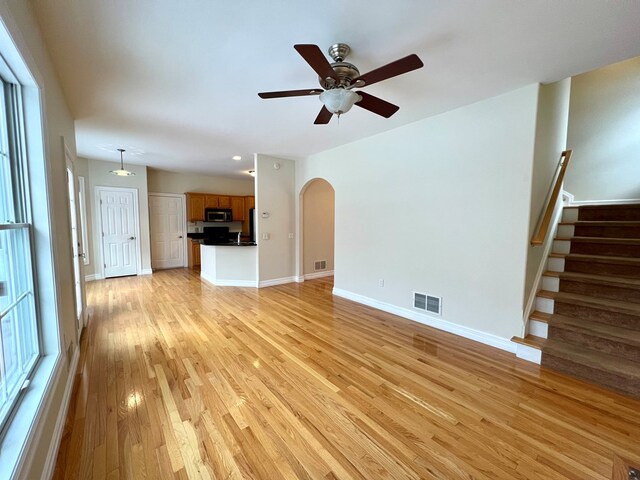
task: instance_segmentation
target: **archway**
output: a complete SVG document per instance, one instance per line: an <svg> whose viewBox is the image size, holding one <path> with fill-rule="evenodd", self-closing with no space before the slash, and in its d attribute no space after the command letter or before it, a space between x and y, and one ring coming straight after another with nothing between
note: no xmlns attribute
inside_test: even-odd
<svg viewBox="0 0 640 480"><path fill-rule="evenodd" d="M300 225L299 262L298 270L300 279L309 279L332 276L334 272L335 202L335 192L330 183L323 179L317 178L307 182L300 192Z"/></svg>

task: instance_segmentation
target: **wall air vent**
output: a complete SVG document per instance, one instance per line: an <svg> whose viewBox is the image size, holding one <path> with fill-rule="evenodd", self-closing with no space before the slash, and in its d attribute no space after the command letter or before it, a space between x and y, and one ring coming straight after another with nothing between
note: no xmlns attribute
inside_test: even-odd
<svg viewBox="0 0 640 480"><path fill-rule="evenodd" d="M314 261L314 271L317 271L326 270L326 260L316 260L318 261Z"/></svg>
<svg viewBox="0 0 640 480"><path fill-rule="evenodd" d="M433 314L437 315L441 315L442 298L417 292L413 292L413 304L414 308L427 311Z"/></svg>

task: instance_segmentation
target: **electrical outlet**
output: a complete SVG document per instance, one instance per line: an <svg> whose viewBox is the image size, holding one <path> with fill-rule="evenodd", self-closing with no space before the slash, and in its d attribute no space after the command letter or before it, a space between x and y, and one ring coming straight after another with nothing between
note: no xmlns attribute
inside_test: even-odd
<svg viewBox="0 0 640 480"><path fill-rule="evenodd" d="M378 282L380 287L384 287L384 279L380 278Z"/></svg>
<svg viewBox="0 0 640 480"><path fill-rule="evenodd" d="M270 236L269 233L263 233L262 235L262 239L265 240L269 240Z"/></svg>

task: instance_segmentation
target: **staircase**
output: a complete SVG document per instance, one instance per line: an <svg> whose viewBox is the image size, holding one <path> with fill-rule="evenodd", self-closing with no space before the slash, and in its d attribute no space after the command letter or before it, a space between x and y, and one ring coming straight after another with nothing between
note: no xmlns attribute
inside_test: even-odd
<svg viewBox="0 0 640 480"><path fill-rule="evenodd" d="M529 333L524 339L514 338L515 342L540 353L543 366L640 398L640 205L608 205L597 206L565 207L542 282L542 290L538 292L535 310L529 319ZM530 355L534 361L541 358Z"/></svg>

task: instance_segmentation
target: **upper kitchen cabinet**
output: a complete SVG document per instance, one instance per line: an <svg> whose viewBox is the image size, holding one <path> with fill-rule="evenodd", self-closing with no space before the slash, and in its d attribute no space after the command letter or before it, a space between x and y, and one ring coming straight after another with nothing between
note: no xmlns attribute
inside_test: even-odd
<svg viewBox="0 0 640 480"><path fill-rule="evenodd" d="M231 208L231 201L229 196L212 194L205 194L205 205L204 203L205 208L221 208L226 209Z"/></svg>
<svg viewBox="0 0 640 480"><path fill-rule="evenodd" d="M205 195L201 194L193 193L186 193L186 208L187 212L188 222L204 221Z"/></svg>
<svg viewBox="0 0 640 480"><path fill-rule="evenodd" d="M244 197L245 209L248 210L254 208L255 208L255 196L246 196Z"/></svg>
<svg viewBox="0 0 640 480"><path fill-rule="evenodd" d="M230 199L233 221L245 221L245 200L243 197L232 196Z"/></svg>

